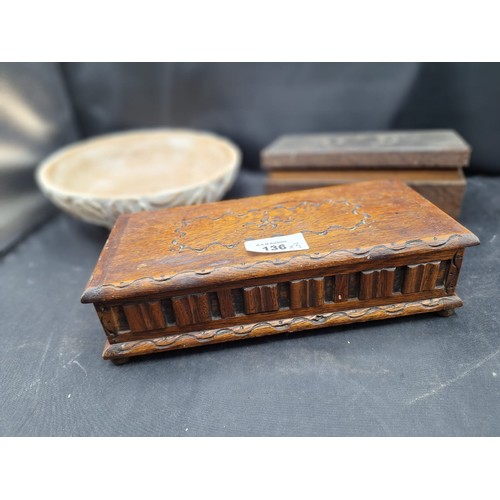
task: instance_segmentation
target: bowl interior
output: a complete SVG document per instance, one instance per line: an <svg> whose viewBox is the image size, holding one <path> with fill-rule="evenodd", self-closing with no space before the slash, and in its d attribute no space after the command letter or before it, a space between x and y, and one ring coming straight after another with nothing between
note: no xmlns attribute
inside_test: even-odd
<svg viewBox="0 0 500 500"><path fill-rule="evenodd" d="M239 150L229 141L209 133L180 130L168 130L152 131L144 131L119 133L85 141L66 148L47 159L40 168L39 177L44 184L52 189L69 194L102 198L110 198L145 197L168 191L178 191L208 182L214 179L225 175L239 165Z"/></svg>

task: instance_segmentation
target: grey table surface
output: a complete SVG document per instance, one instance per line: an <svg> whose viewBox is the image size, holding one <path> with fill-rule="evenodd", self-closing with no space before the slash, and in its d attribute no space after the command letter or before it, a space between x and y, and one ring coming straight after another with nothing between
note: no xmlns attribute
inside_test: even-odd
<svg viewBox="0 0 500 500"><path fill-rule="evenodd" d="M0 435L7 436L190 436L219 435L269 436L464 435L500 435L500 178L470 177L461 222L481 237L481 246L467 250L457 292L466 304L448 319L431 314L257 339L139 358L119 367L101 359L104 336L92 305L82 305L79 299L107 236L106 231L59 214L15 247L0 262ZM262 189L262 176L246 173L240 177L230 197L259 194Z"/></svg>

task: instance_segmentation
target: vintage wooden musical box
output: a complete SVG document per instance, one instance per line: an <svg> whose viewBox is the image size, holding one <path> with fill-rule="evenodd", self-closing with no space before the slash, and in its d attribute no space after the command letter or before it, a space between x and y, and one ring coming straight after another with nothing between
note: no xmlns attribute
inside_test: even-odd
<svg viewBox="0 0 500 500"><path fill-rule="evenodd" d="M454 130L428 130L424 131L413 131L287 135L279 138L262 151L261 160L263 168L267 170L266 191L270 193L380 179L397 179L404 182L452 216L458 219L466 184L463 168L469 165L471 148Z"/></svg>
<svg viewBox="0 0 500 500"><path fill-rule="evenodd" d="M340 324L440 311L446 314L463 304L454 292L465 248L479 243L477 237L420 195L399 181L377 181L153 211L121 216L113 228L81 301L94 304L107 336L103 357L119 362L131 356Z"/></svg>

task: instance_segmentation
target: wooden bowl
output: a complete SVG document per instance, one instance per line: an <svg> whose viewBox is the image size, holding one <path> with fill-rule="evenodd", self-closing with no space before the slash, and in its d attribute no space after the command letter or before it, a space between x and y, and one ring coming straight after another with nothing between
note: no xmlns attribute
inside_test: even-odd
<svg viewBox="0 0 500 500"><path fill-rule="evenodd" d="M120 214L169 207L219 201L233 184L239 169L241 157L240 150L228 140L211 133L179 129L157 129L114 133L83 141L66 147L51 155L41 163L36 172L36 180L43 193L56 205L70 214L87 222L111 228Z"/></svg>

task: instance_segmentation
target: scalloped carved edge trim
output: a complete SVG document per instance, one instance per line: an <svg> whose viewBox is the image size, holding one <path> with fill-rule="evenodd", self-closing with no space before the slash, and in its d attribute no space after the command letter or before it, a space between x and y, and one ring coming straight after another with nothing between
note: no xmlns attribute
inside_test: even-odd
<svg viewBox="0 0 500 500"><path fill-rule="evenodd" d="M401 244L387 245L383 244L377 245L365 250L357 248L352 250L346 249L339 249L321 254L303 255L299 255L293 256L287 259L261 260L248 265L218 266L212 268L199 270L187 270L168 276L153 277L149 276L143 277L127 282L122 282L118 284L108 283L103 284L97 288L111 287L117 289L122 289L141 282L148 281L155 283L161 283L169 281L181 275L188 274L192 274L200 276L205 276L222 267L229 270L247 270L263 264L271 264L277 266L284 265L297 259L312 260L317 261L338 253L346 253L359 258L364 258L372 255L375 251L383 249L396 253L403 251L409 248L417 248L426 246L432 249L436 249L446 246L452 239L463 239L463 236L459 234L453 234L444 240L434 240L428 241L420 239L409 240Z"/></svg>
<svg viewBox="0 0 500 500"><path fill-rule="evenodd" d="M158 352L180 349L268 335L305 330L329 326L383 319L431 312L460 307L464 304L457 295L438 298L353 309L329 313L294 317L283 320L271 320L248 324L209 330L198 331L148 339L111 344L106 342L103 354L103 359L113 359L136 356Z"/></svg>

